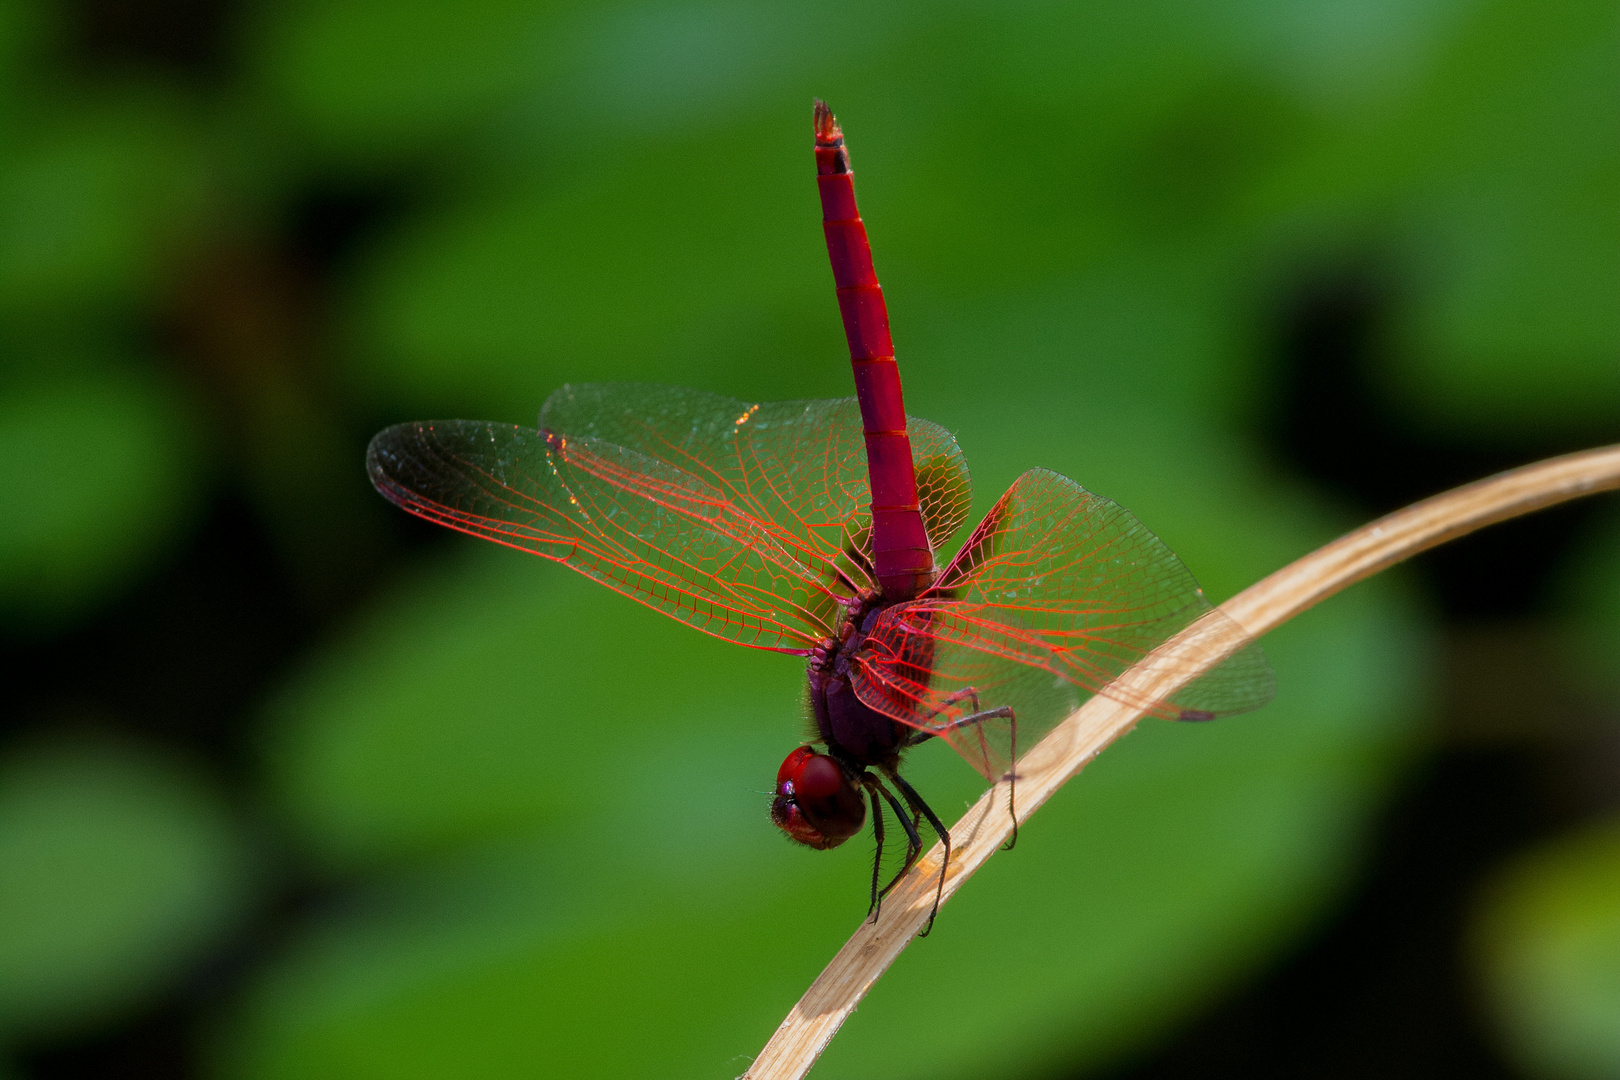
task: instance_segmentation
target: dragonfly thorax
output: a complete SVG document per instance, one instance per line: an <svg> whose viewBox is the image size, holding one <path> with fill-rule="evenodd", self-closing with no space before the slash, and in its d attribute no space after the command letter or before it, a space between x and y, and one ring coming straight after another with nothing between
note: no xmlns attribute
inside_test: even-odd
<svg viewBox="0 0 1620 1080"><path fill-rule="evenodd" d="M837 641L828 641L812 655L807 674L810 703L819 734L828 747L829 754L856 767L894 766L906 736L906 727L861 701L854 688L857 654L866 646L869 633L887 604L875 597L849 609Z"/></svg>

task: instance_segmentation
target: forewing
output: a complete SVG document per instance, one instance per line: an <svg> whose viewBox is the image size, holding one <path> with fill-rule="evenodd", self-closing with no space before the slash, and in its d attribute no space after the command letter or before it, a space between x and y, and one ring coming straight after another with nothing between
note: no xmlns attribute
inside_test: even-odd
<svg viewBox="0 0 1620 1080"><path fill-rule="evenodd" d="M1259 707L1274 693L1274 678L1259 646L1250 642L1166 701L1138 699L1112 682L1161 643L1213 609L1194 578L1174 554L1126 510L1055 473L1034 469L1020 477L984 519L928 595L882 611L856 661L854 688L864 702L916 728L936 731L990 779L1002 777L1012 757L1012 726L999 720L949 728L977 710L1013 707L1019 748L1027 748L1091 694L1101 692L1161 718L1205 719Z"/></svg>
<svg viewBox="0 0 1620 1080"><path fill-rule="evenodd" d="M596 444L610 443L663 463L722 493L731 504L761 523L771 523L782 542L802 549L808 557L832 560L844 545L844 535L854 529L867 504L864 451L858 412L852 399L753 404L696 390L645 384L585 384L564 386L552 394L539 415L542 429Z"/></svg>
<svg viewBox="0 0 1620 1080"><path fill-rule="evenodd" d="M559 561L627 595L710 633L756 647L801 653L834 635L841 612L839 600L873 588L869 548L869 490L859 410L855 399L751 404L703 392L643 384L590 384L560 388L541 411L541 430L466 421L398 425L374 439L368 461L374 483L385 496L417 515ZM966 468L953 437L933 423L911 421L926 524L939 544L959 527L972 497Z"/></svg>
<svg viewBox="0 0 1620 1080"><path fill-rule="evenodd" d="M469 421L400 424L377 435L368 451L368 468L376 488L397 505L421 517L563 563L624 594L706 632L754 647L802 654L829 635L839 607L826 585L828 567L786 541L773 521L759 519L703 477L628 448L587 438L561 437L517 426Z"/></svg>
<svg viewBox="0 0 1620 1080"><path fill-rule="evenodd" d="M844 574L846 593L873 586L869 545L869 484L860 415L856 398L754 404L702 391L649 384L582 384L564 386L550 396L540 415L542 429L616 444L666 463L709 484L760 521L774 522L785 543L802 545ZM955 534L966 518L971 502L971 482L957 441L938 424L913 418L908 422L925 525L936 550Z"/></svg>

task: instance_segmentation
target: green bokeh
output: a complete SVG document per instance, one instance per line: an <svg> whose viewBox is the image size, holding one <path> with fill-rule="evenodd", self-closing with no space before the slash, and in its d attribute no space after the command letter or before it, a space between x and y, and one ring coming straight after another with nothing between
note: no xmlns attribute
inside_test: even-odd
<svg viewBox="0 0 1620 1080"><path fill-rule="evenodd" d="M142 1000L211 947L240 916L246 895L247 865L241 841L216 797L188 769L149 751L100 740L14 747L0 757L0 1042L88 1025Z"/></svg>
<svg viewBox="0 0 1620 1080"><path fill-rule="evenodd" d="M1230 321L1234 301L1315 246L1319 260L1371 260L1415 297L1388 337L1388 395L1423 423L1471 431L1587 423L1613 410L1620 328L1611 298L1620 286L1620 162L1613 6L1589 0L1550 19L1530 0L1370 6L1353 20L1325 5L1111 5L974 14L845 12L848 46L814 64L819 38L801 34L797 16L750 5L531 11L526 34L509 33L505 15L479 23L492 42L538 41L565 58L509 89L505 107L465 111L453 163L486 182L403 231L360 276L353 338L358 377L371 392L402 407L514 410L560 380L626 371L771 396L817 392L817 369L758 375L762 357L831 340L811 304L825 275L814 244L814 195L783 114L803 102L782 96L791 85L830 96L853 124L864 211L873 226L905 356L924 313L998 295L1053 298L1052 285L1155 262L1174 275L1202 258L1208 295ZM357 81L369 98L403 111L415 92L394 59ZM335 58L312 69L307 47L280 62L314 87L341 77ZM340 130L357 142L395 122L358 109ZM408 15L365 10L384 43L405 35ZM701 142L680 122L701 115Z"/></svg>
<svg viewBox="0 0 1620 1080"><path fill-rule="evenodd" d="M1476 953L1490 1001L1508 1046L1532 1075L1553 1080L1603 1080L1620 1076L1620 819L1595 823L1517 860L1503 872L1485 898L1476 929Z"/></svg>
<svg viewBox="0 0 1620 1080"><path fill-rule="evenodd" d="M61 319L80 314L87 305L100 305L97 315L117 314L135 302L151 301L165 270L205 202L205 161L194 132L173 104L157 93L128 95L105 102L70 101L29 114L16 131L0 132L0 316L13 320L49 315Z"/></svg>
<svg viewBox="0 0 1620 1080"><path fill-rule="evenodd" d="M179 531L192 509L199 477L198 443L190 410L173 384L138 368L68 362L57 356L39 365L54 374L25 379L0 391L0 504L8 508L0 518L0 621L14 628L56 627L90 607L117 597L120 585L150 564Z"/></svg>
<svg viewBox="0 0 1620 1080"><path fill-rule="evenodd" d="M249 68L259 91L285 113L289 128L310 141L314 152L355 166L410 151L426 142L452 137L470 121L479 120L531 80L546 51L540 27L547 5L529 0L476 0L450 5L428 2L382 3L371 0L341 0L335 3L298 2L264 8L248 40Z"/></svg>
<svg viewBox="0 0 1620 1080"><path fill-rule="evenodd" d="M1600 0L1567 5L1551 20L1544 6L1525 0L1494 0L1479 7L1391 134L1415 148L1412 238L1427 293L1409 314L1410 338L1399 352L1394 387L1411 395L1409 410L1438 426L1487 431L1587 424L1613 414L1620 400L1620 313L1613 301L1620 283L1620 85L1620 12Z"/></svg>
<svg viewBox="0 0 1620 1080"><path fill-rule="evenodd" d="M523 416L559 381L625 376L695 384L753 397L826 396L844 391L837 372L838 324L830 319L813 184L806 172L802 127L783 123L815 91L829 95L856 127L855 166L904 356L912 358L935 313L969 303L990 310L1010 300L1049 319L1082 281L1105 286L1115 270L1185 294L1197 308L1233 298L1231 256L1252 229L1252 187L1322 127L1283 88L1232 69L1240 46L1181 6L1115 13L944 15L934 20L850 11L848 46L829 55L792 15L764 6L631 8L586 19L555 15L549 30L571 54L598 58L532 92L550 105L525 127L521 109L487 131L506 162L483 187L416 220L362 263L355 280L352 369L368 395L403 409ZM935 109L917 107L942 62L960 55L959 82ZM1189 401L1207 389L1207 371L1181 368ZM1160 381L1158 391L1181 395L1178 381ZM1218 410L1238 391L1205 402Z"/></svg>
<svg viewBox="0 0 1620 1080"><path fill-rule="evenodd" d="M778 353L837 356L839 326L827 314L813 189L804 183L801 145L757 129L707 142L713 181L690 193L685 213L670 215L651 194L667 188L669 155L680 151L675 139L642 151L634 163L580 161L565 190L546 189L457 206L440 221L428 221L377 255L377 268L365 283L355 356L368 362L357 374L369 396L395 406L532 420L545 396L563 381L602 381L633 371L646 381L724 385L729 376L757 397L793 378L793 366L765 361ZM798 383L811 386L814 364L806 364Z"/></svg>

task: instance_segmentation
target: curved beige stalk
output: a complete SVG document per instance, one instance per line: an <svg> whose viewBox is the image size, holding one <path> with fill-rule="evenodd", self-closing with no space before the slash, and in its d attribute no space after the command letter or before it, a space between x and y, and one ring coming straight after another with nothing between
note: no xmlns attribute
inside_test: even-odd
<svg viewBox="0 0 1620 1080"><path fill-rule="evenodd" d="M1160 647L1117 680L1132 700L1161 699L1232 652L1242 642L1236 628L1258 637L1342 589L1412 555L1489 524L1592 493L1620 488L1620 445L1551 459L1461 487L1390 514L1305 556L1227 601L1219 609L1227 618L1202 619ZM857 1003L924 925L933 902L941 847L937 845L889 895L877 925L864 921L790 1012L747 1073L746 1080L796 1080L805 1074ZM1103 749L1136 723L1141 711L1100 695L1087 701L1022 758L1019 769L1018 810L1021 823ZM943 887L946 902L1008 838L1011 829L1000 784L991 788L951 829L955 852Z"/></svg>

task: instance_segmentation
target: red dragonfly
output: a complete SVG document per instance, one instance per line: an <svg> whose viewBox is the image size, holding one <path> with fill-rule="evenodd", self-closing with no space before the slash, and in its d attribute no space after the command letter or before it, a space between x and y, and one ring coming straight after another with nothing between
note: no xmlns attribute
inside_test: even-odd
<svg viewBox="0 0 1620 1080"><path fill-rule="evenodd" d="M1168 700L1134 700L1111 682L1127 667L1212 608L1189 570L1126 510L1053 472L1035 468L1018 478L943 568L935 558L965 523L971 503L969 472L954 438L938 425L905 415L883 295L876 277L840 127L824 103L816 102L815 149L825 232L858 392L854 399L748 403L696 390L641 384L565 385L547 399L536 429L474 420L399 424L376 435L367 454L371 479L382 495L417 516L560 562L639 602L708 633L750 647L808 658L808 700L816 737L789 754L779 770L770 818L793 840L820 850L835 847L862 830L870 806L876 845L870 913L924 850L918 827L925 819L951 852L947 827L898 771L902 752L932 738L943 739L990 781L1011 781L1019 741L1037 737L1097 692L1169 719L1203 720L1264 705L1273 692L1272 671L1252 642ZM881 888L886 804L907 836L904 866Z"/></svg>

